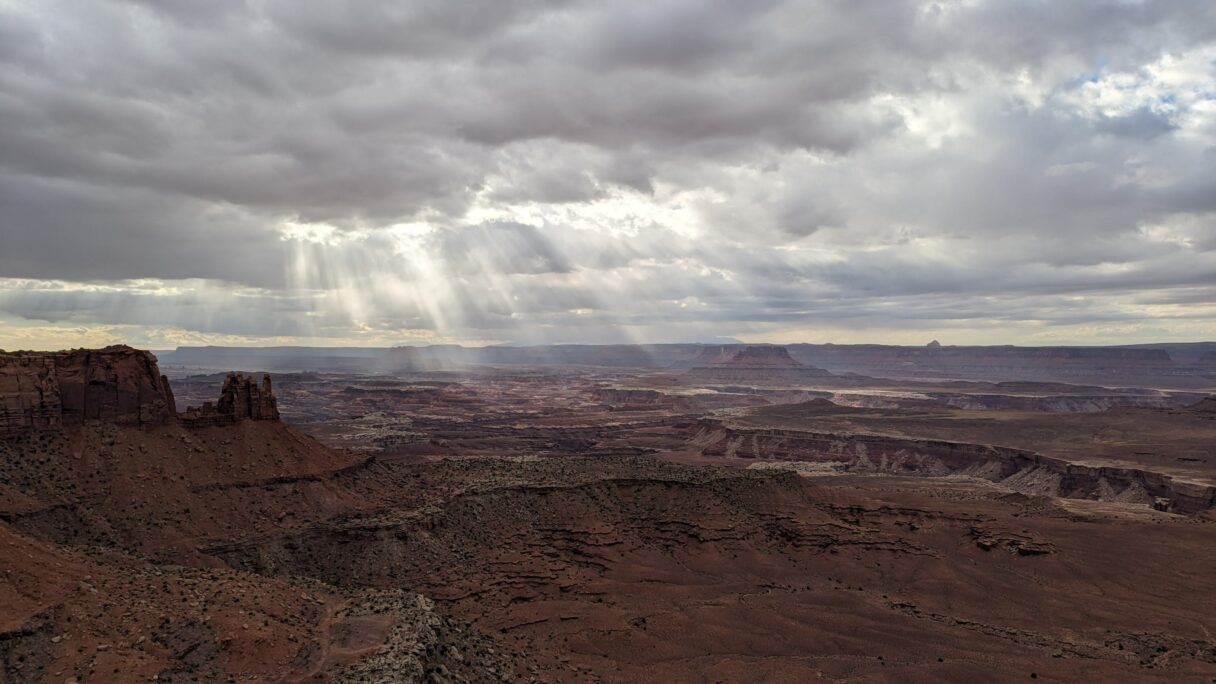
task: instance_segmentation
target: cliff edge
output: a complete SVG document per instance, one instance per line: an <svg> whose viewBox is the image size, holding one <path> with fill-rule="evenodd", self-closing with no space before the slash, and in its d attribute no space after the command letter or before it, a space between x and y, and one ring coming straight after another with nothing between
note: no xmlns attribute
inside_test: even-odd
<svg viewBox="0 0 1216 684"><path fill-rule="evenodd" d="M56 352L28 352L0 353L0 435L78 425L85 421L96 420L122 425L155 425L173 420L176 415L175 401L168 380L160 373L155 355L120 344L100 349L80 349Z"/></svg>

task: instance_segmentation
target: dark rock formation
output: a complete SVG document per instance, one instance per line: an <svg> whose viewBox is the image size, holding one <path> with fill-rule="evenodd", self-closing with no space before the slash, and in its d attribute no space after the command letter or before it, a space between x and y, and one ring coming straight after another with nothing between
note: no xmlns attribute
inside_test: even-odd
<svg viewBox="0 0 1216 684"><path fill-rule="evenodd" d="M71 423L83 420L98 420L120 424L159 424L171 420L176 414L174 398L167 378L160 374L155 357L149 352L120 345L97 350L82 349L55 355L55 361L65 422Z"/></svg>
<svg viewBox="0 0 1216 684"><path fill-rule="evenodd" d="M750 346L720 359L707 366L693 368L685 376L689 381L700 384L753 386L768 385L797 385L832 375L826 370L801 364L790 356L786 348L778 346Z"/></svg>
<svg viewBox="0 0 1216 684"><path fill-rule="evenodd" d="M1209 396L1190 406L1188 408L1198 413L1211 414L1216 415L1216 396Z"/></svg>
<svg viewBox="0 0 1216 684"><path fill-rule="evenodd" d="M784 347L770 346L749 346L726 359L712 365L713 367L726 368L746 368L750 369L759 368L804 368L802 364L792 358Z"/></svg>
<svg viewBox="0 0 1216 684"><path fill-rule="evenodd" d="M226 377L221 392L219 400L214 404L207 402L200 407L189 407L182 417L186 424L194 426L228 424L243 420L279 420L280 416L272 389L270 375L264 374L260 387L252 376L247 377L239 373L230 372Z"/></svg>
<svg viewBox="0 0 1216 684"><path fill-rule="evenodd" d="M155 357L149 352L119 345L97 350L82 349L59 352L21 352L0 354L0 434L12 434L77 425L87 420L98 420L121 425L152 425L165 423L175 416L174 398L167 379L160 374Z"/></svg>

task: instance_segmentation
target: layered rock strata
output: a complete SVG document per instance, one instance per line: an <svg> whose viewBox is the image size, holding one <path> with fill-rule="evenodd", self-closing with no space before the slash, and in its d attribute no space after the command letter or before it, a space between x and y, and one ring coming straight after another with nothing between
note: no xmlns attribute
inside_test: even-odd
<svg viewBox="0 0 1216 684"><path fill-rule="evenodd" d="M939 440L766 428L745 428L727 425L722 420L707 418L692 424L691 443L707 456L778 461L808 462L822 465L825 471L892 474L937 477L964 475L996 482L1021 492L1055 497L1139 503L1181 514L1199 514L1216 507L1216 487L1141 468L1081 464L1025 449Z"/></svg>
<svg viewBox="0 0 1216 684"><path fill-rule="evenodd" d="M155 355L120 344L100 349L81 349L57 352L0 352L0 436L12 436L81 425L88 420L124 426L155 426L178 420L174 396L168 380L159 370ZM265 374L260 383L253 377L230 372L224 382L218 401L187 410L180 418L188 425L229 424L243 420L279 420L280 416L269 376Z"/></svg>
<svg viewBox="0 0 1216 684"><path fill-rule="evenodd" d="M0 353L0 435L59 428L93 420L123 425L156 425L172 420L176 414L174 399L167 379L160 373L155 357L150 353L122 345L96 350L82 349L58 352L28 352Z"/></svg>

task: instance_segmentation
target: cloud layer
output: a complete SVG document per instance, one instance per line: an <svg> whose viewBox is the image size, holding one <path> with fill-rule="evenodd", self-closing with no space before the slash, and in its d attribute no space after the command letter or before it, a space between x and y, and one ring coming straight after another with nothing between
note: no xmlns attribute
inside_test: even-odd
<svg viewBox="0 0 1216 684"><path fill-rule="evenodd" d="M124 338L156 348L189 342L383 344L429 341L668 341L730 336L753 340L1079 343L1216 338L1216 6L1205 0L1018 2L987 0L648 1L508 0L328 3L303 10L297 2L0 0L0 347L58 347Z"/></svg>

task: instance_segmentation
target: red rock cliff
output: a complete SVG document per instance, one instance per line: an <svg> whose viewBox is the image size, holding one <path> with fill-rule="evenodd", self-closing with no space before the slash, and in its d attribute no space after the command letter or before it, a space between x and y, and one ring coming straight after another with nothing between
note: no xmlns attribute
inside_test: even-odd
<svg viewBox="0 0 1216 684"><path fill-rule="evenodd" d="M80 424L87 420L99 420L122 425L156 425L172 420L176 414L173 395L167 379L160 374L155 357L150 353L122 345L96 350L82 349L58 352L30 352L0 353L0 434L11 434Z"/></svg>

